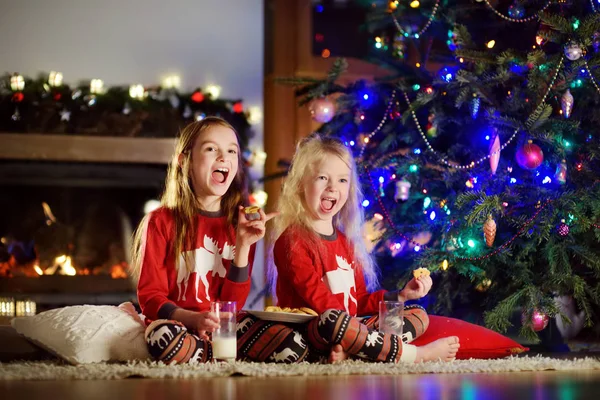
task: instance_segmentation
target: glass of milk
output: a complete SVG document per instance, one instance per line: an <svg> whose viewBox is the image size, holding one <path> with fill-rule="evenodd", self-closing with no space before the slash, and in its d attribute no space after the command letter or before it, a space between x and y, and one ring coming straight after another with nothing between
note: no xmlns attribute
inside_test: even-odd
<svg viewBox="0 0 600 400"><path fill-rule="evenodd" d="M380 301L379 306L379 331L384 333L397 335L401 337L403 333L403 321L404 303L400 301Z"/></svg>
<svg viewBox="0 0 600 400"><path fill-rule="evenodd" d="M220 322L220 327L212 333L212 339L213 359L221 361L233 362L236 358L237 352L236 325L236 302L230 301L216 301L211 303L211 312L216 315Z"/></svg>

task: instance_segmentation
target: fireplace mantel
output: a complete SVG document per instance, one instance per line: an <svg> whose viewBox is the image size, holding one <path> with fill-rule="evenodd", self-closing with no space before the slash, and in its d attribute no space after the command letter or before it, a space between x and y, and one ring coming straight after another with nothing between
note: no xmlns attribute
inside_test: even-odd
<svg viewBox="0 0 600 400"><path fill-rule="evenodd" d="M175 138L150 138L67 135L18 133L0 133L0 159L9 160L54 161L77 162L151 164L168 164L172 155L175 143Z"/></svg>

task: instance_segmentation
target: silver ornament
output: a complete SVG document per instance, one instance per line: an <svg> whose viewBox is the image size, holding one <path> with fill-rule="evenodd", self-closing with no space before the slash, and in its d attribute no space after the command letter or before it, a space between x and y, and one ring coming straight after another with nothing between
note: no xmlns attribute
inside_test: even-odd
<svg viewBox="0 0 600 400"><path fill-rule="evenodd" d="M574 98L571 93L569 89L567 89L561 98L561 108L563 112L563 116L566 118L569 118L572 112L573 107L574 103Z"/></svg>
<svg viewBox="0 0 600 400"><path fill-rule="evenodd" d="M565 55L569 60L574 61L578 60L583 55L583 51L580 45L574 42L570 42L564 49Z"/></svg>
<svg viewBox="0 0 600 400"><path fill-rule="evenodd" d="M411 184L409 181L405 180L401 180L401 181L396 182L396 192L394 197L395 201L401 200L404 201L408 200L410 193Z"/></svg>

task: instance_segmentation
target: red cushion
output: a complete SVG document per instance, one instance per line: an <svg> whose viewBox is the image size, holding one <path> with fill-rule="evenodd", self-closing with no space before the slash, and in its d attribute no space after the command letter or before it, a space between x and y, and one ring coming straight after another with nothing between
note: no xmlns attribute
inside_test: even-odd
<svg viewBox="0 0 600 400"><path fill-rule="evenodd" d="M513 340L490 329L454 318L431 315L429 317L430 322L428 328L423 335L414 340L411 344L421 346L432 342L440 338L450 336L459 336L460 348L457 354L457 359L467 359L471 358L480 359L485 359L500 358L525 352L529 350Z"/></svg>

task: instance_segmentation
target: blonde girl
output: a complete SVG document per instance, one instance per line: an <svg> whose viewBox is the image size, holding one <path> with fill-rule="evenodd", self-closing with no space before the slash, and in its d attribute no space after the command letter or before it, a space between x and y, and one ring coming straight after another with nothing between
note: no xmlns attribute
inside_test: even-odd
<svg viewBox="0 0 600 400"><path fill-rule="evenodd" d="M339 140L314 134L300 141L280 197L278 209L280 214L275 222L274 231L275 240L270 280L275 288L279 307L310 307L321 315L308 324L307 337L309 343L316 352L328 353L329 361L338 361L350 355L376 361L399 362L414 362L438 359L453 360L459 347L458 337L447 337L422 347L407 344L425 331L428 325L428 318L424 309L418 306L406 307L405 312L403 337L377 332L378 317L360 319L356 316L378 315L379 302L385 300L409 300L421 298L429 292L433 282L428 275L411 280L400 292L372 291L378 285L376 267L365 246L362 236L364 217L361 205L362 197L356 166L350 151Z"/></svg>

